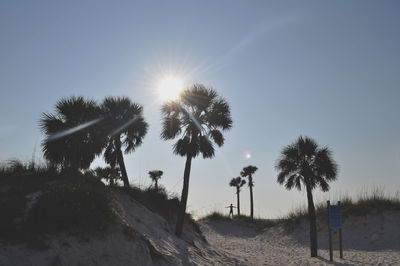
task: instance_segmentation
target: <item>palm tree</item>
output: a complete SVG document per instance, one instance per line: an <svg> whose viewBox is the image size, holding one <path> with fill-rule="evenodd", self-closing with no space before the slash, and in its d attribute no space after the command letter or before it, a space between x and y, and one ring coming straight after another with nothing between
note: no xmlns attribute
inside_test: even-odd
<svg viewBox="0 0 400 266"><path fill-rule="evenodd" d="M148 173L150 178L151 178L154 183L155 190L158 190L158 181L161 177L163 175L163 171L159 170L152 170L154 171L149 171Z"/></svg>
<svg viewBox="0 0 400 266"><path fill-rule="evenodd" d="M100 134L96 126L101 119L98 105L94 100L86 99L82 97L72 97L68 98L63 98L55 104L56 114L43 113L39 123L41 129L47 137L42 143L42 146L45 158L53 165L59 165L63 168L75 171L79 169L87 169L94 159L96 155L100 154L102 150Z"/></svg>
<svg viewBox="0 0 400 266"><path fill-rule="evenodd" d="M308 137L303 138L301 135L297 140L283 149L281 153L281 157L276 164L276 168L279 172L277 179L278 183L283 184L289 190L294 187L301 191L302 185L305 187L307 193L308 207L308 212L310 224L310 239L311 257L317 256L317 240L316 217L312 193L313 188L319 187L325 192L329 190L328 182L336 179L337 173L337 166L332 157L332 152L326 147L320 148L314 140Z"/></svg>
<svg viewBox="0 0 400 266"><path fill-rule="evenodd" d="M253 195L253 191L252 189L254 185L253 179L252 175L256 172L258 168L255 166L250 165L248 166L243 168L243 169L240 174L241 174L242 177L248 177L248 184L250 191L250 205L251 209L250 216L253 221L254 210Z"/></svg>
<svg viewBox="0 0 400 266"><path fill-rule="evenodd" d="M106 180L110 186L116 186L118 181L121 180L121 176L120 169L117 167L113 168L111 167L107 167L101 168L103 167L98 167L95 169L95 173L98 178Z"/></svg>
<svg viewBox="0 0 400 266"><path fill-rule="evenodd" d="M232 122L229 105L224 99L218 96L215 90L206 87L202 85L195 85L182 91L178 100L170 101L164 104L161 109L163 116L161 138L165 140L173 139L179 136L179 140L174 144L173 149L175 154L186 157L185 167L183 181L183 186L175 233L177 236L181 236L182 232L187 201L189 184L189 179L192 159L201 153L204 158L212 158L215 153L213 142L215 142L218 146L222 146L224 142L224 138L221 131L227 130L231 128Z"/></svg>
<svg viewBox="0 0 400 266"><path fill-rule="evenodd" d="M129 187L129 181L123 157L122 148L124 147L125 154L132 152L139 146L142 144L143 139L147 132L148 125L145 121L143 115L143 107L137 103L132 103L130 99L126 97L108 97L104 99L101 107L104 118L102 125L106 135L104 157L105 160L113 169L117 164L120 168L123 182L125 187Z"/></svg>
<svg viewBox="0 0 400 266"><path fill-rule="evenodd" d="M240 189L242 186L246 184L246 180L243 179L239 176L235 178L232 178L229 184L230 186L235 187L236 187L237 201L237 208L238 216L240 216L240 196L239 198Z"/></svg>

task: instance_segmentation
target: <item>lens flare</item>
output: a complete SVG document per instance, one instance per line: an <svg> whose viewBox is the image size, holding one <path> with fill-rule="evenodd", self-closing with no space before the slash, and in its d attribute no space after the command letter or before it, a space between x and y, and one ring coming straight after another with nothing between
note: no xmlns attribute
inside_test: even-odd
<svg viewBox="0 0 400 266"><path fill-rule="evenodd" d="M246 159L251 159L252 156L250 152L244 152L243 157Z"/></svg>
<svg viewBox="0 0 400 266"><path fill-rule="evenodd" d="M183 81L180 77L172 75L170 75L163 77L159 82L157 88L158 93L160 97L163 101L177 99L180 93L183 89L184 88Z"/></svg>
<svg viewBox="0 0 400 266"><path fill-rule="evenodd" d="M93 120L82 124L72 128L66 130L52 135L47 138L46 141L47 142L53 141L57 139L61 138L79 131L91 126L97 123L102 120L102 118L98 118L98 119Z"/></svg>

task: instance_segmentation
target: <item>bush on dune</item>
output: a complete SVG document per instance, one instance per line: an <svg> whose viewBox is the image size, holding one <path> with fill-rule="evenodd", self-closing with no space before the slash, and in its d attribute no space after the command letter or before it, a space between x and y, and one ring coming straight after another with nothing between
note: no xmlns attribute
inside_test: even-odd
<svg viewBox="0 0 400 266"><path fill-rule="evenodd" d="M124 188L120 187L119 189L124 190L133 198L142 204L147 208L156 213L157 213L163 217L168 221L172 221L171 220L177 213L179 206L179 199L175 196L168 195L165 188L163 186L159 186L158 189L151 187L147 189L140 189L140 188L132 186L128 188Z"/></svg>
<svg viewBox="0 0 400 266"><path fill-rule="evenodd" d="M36 165L34 163L24 164L18 161L12 161L0 167L0 211L1 215L0 224L0 241L7 242L23 242L28 243L32 240L43 238L44 234L66 231L75 232L94 232L104 229L112 219L112 210L107 197L104 184L97 178L89 173L82 174L77 171L73 174L61 171L55 167Z"/></svg>
<svg viewBox="0 0 400 266"><path fill-rule="evenodd" d="M59 185L52 187L41 195L33 206L29 214L27 221L31 231L39 233L54 233L71 230L73 231L92 232L103 230L109 224L112 219L113 215L109 202L104 192L98 189L87 188L89 187Z"/></svg>

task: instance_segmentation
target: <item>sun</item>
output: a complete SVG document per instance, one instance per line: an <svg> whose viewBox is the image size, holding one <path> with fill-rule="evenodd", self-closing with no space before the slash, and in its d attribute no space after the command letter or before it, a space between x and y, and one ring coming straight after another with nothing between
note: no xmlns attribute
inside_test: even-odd
<svg viewBox="0 0 400 266"><path fill-rule="evenodd" d="M180 93L183 89L184 86L182 78L173 75L169 75L160 79L158 83L157 90L161 100L165 101L170 100L174 100L178 98Z"/></svg>

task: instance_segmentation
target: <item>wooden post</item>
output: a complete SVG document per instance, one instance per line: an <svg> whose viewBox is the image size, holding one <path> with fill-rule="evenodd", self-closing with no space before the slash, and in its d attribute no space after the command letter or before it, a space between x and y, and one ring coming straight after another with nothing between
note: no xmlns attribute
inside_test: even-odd
<svg viewBox="0 0 400 266"><path fill-rule="evenodd" d="M339 240L340 254L340 258L343 259L343 255L342 242L342 229L340 226L339 231ZM338 206L341 206L341 204L339 200L338 202ZM343 221L341 221L341 226L343 223Z"/></svg>
<svg viewBox="0 0 400 266"><path fill-rule="evenodd" d="M332 234L330 224L330 202L328 199L327 203L328 217L328 224L329 240L329 249L330 261L333 261L333 257L332 242Z"/></svg>

